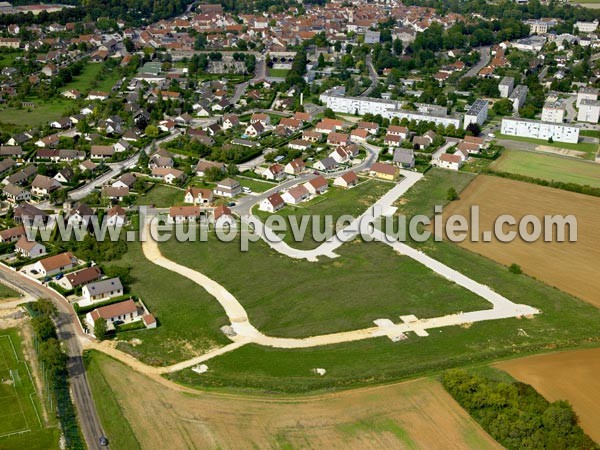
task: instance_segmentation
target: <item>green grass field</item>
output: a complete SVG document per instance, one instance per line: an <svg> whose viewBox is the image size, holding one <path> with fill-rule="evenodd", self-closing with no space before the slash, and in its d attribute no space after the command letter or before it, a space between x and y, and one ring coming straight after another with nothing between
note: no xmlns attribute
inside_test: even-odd
<svg viewBox="0 0 600 450"><path fill-rule="evenodd" d="M164 208L183 203L185 192L184 190L178 188L160 184L156 184L145 194L139 195L136 200L136 205L153 205L158 208Z"/></svg>
<svg viewBox="0 0 600 450"><path fill-rule="evenodd" d="M557 181L582 185L588 185L594 187L600 187L600 165L558 156L528 152L506 150L500 158L491 164L490 168L494 170L518 174L550 181Z"/></svg>
<svg viewBox="0 0 600 450"><path fill-rule="evenodd" d="M69 100L58 98L45 102L36 98L32 98L27 100L34 102L36 106L30 109L17 109L4 107L0 107L0 130L2 124L13 125L21 127L38 127L49 122L54 119L58 119L66 114L73 105Z"/></svg>
<svg viewBox="0 0 600 450"><path fill-rule="evenodd" d="M115 69L99 81L98 77L103 68L103 64L88 63L84 67L84 69L80 75L76 77L76 79L61 88L61 92L70 89L78 89L83 95L87 94L90 90L96 90L109 92L119 78L119 75Z"/></svg>
<svg viewBox="0 0 600 450"><path fill-rule="evenodd" d="M271 77L280 77L285 78L287 75L289 71L290 70L284 69L275 69L269 68L268 71L268 76Z"/></svg>
<svg viewBox="0 0 600 450"><path fill-rule="evenodd" d="M334 224L340 216L347 214L356 217L363 213L370 206L392 188L394 184L368 178L352 189L344 189L331 186L325 194L317 196L313 200L295 205L288 205L275 214L284 218L289 230L290 216L296 216L299 221L300 216L314 215L323 216L328 215L332 216ZM317 247L323 242L318 242L307 236L301 241L297 242L291 233L287 233L283 240L294 248L305 249L312 249ZM326 228L326 224L323 218L318 222L311 218L308 222L308 236L313 226L318 225L320 229L334 231L332 227ZM264 221L271 213L260 211L256 206L252 212Z"/></svg>
<svg viewBox="0 0 600 450"><path fill-rule="evenodd" d="M15 329L0 330L0 449L18 449L25 448L48 449L58 448L58 428L45 428L42 419L41 406L29 368L23 357L19 332Z"/></svg>
<svg viewBox="0 0 600 450"><path fill-rule="evenodd" d="M375 319L384 318L395 320L399 315L414 314L418 317L433 317L454 312L490 308L489 304L470 292L436 275L424 266L407 257L398 255L385 244L356 241L337 250L341 257L334 259L325 258L319 263L295 260L274 252L262 241L251 244L248 252L240 252L239 242L221 243L212 234L207 242L179 243L174 239L160 245L165 256L183 265L196 269L224 285L246 309L252 323L260 330L269 335L287 337L301 337L371 327Z"/></svg>
<svg viewBox="0 0 600 450"><path fill-rule="evenodd" d="M449 202L447 198L448 189L452 187L459 193L475 178L475 174L435 168L433 168L426 173L424 179L420 181L414 186L394 205L398 207L398 213L403 214L410 217L418 214L422 214L431 217L434 215L434 207L437 205L446 206Z"/></svg>
<svg viewBox="0 0 600 450"><path fill-rule="evenodd" d="M130 425L125 418L113 391L107 382L98 366L109 357L99 352L93 351L85 353L86 373L98 413L101 419L102 425L109 440L111 448L118 450L135 450L141 448L132 430Z"/></svg>

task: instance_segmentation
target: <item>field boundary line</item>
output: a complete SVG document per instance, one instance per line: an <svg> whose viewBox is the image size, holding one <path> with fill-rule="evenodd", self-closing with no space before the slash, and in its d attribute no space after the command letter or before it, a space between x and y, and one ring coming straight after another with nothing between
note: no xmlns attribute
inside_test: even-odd
<svg viewBox="0 0 600 450"><path fill-rule="evenodd" d="M2 438L6 438L12 436L19 435L31 432L33 430L29 429L25 429L19 431L7 433L7 434L0 435L0 439Z"/></svg>

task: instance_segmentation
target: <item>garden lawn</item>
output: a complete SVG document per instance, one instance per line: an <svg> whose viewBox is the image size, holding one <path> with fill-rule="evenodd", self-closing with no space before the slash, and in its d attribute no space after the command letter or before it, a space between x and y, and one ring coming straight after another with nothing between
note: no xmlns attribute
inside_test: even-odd
<svg viewBox="0 0 600 450"><path fill-rule="evenodd" d="M277 184L241 176L238 176L234 178L239 182L241 186L249 188L254 192L260 193L268 190L273 188L277 186Z"/></svg>

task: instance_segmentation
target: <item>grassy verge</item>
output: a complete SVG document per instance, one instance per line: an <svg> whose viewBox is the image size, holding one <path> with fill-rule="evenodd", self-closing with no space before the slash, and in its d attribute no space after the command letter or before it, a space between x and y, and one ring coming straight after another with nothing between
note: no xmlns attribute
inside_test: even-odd
<svg viewBox="0 0 600 450"><path fill-rule="evenodd" d="M2 284L0 284L0 299L13 298L17 298L21 295L12 289Z"/></svg>
<svg viewBox="0 0 600 450"><path fill-rule="evenodd" d="M551 143L543 140L525 137L521 137L509 135L498 133L496 138L507 140L530 143L543 146L547 146L561 149L565 149L585 152L589 154L595 154L598 150L598 144L592 143L586 143L582 142L578 143L553 142Z"/></svg>
<svg viewBox="0 0 600 450"><path fill-rule="evenodd" d="M96 407L104 429L109 440L111 448L118 450L133 450L141 448L131 427L125 418L121 407L113 391L101 371L100 366L106 363L109 357L99 352L93 350L86 352L85 356L86 372Z"/></svg>

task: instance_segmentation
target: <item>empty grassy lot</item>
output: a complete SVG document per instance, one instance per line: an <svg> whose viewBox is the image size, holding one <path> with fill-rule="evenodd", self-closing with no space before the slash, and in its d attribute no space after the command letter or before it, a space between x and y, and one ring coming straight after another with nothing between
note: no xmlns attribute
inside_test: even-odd
<svg viewBox="0 0 600 450"><path fill-rule="evenodd" d="M179 188L161 184L155 184L146 194L142 194L137 197L136 202L137 205L153 205L157 208L164 208L176 205L183 204L185 193L185 191Z"/></svg>
<svg viewBox="0 0 600 450"><path fill-rule="evenodd" d="M84 67L83 72L71 82L64 86L60 92L71 89L77 89L85 96L90 90L97 90L107 92L109 92L119 78L118 72L114 69L106 75L99 79L99 76L103 68L103 64L93 63L87 63Z"/></svg>
<svg viewBox="0 0 600 450"><path fill-rule="evenodd" d="M555 148L560 150L563 149L585 153L585 159L593 159L598 150L598 144L593 143L581 142L576 143L554 142L551 143L543 140L525 137L514 136L510 135L504 135L498 132L497 137L504 140L534 144L538 146Z"/></svg>
<svg viewBox="0 0 600 450"><path fill-rule="evenodd" d="M229 395L225 396L210 392L198 393L173 389L161 385L100 353L90 352L88 357L94 362L89 371L91 378L101 377L112 392L107 395L115 399L116 409L109 411L99 410L103 424L111 422L116 417L131 424L131 429L142 448L154 448L157 442L169 442L170 448L283 448L343 448L348 449L417 448L446 449L449 441L458 448L495 449L499 447L444 390L436 380L428 379L393 385L311 397L289 397ZM107 434L113 449L125 448L121 443L122 433L127 433L128 429L108 427Z"/></svg>
<svg viewBox="0 0 600 450"><path fill-rule="evenodd" d="M318 242L312 238L312 230L314 226L321 230L329 230L328 236L332 235L335 227L326 227L325 215L332 216L333 226L340 216L345 215L357 217L365 211L395 185L391 183L370 179L364 179L355 188L347 189L331 186L325 194L317 196L313 199L295 206L291 205L286 206L275 214L284 218L288 230L290 230L290 216L295 216L299 224L301 216L320 216L320 220L315 220L311 217L308 223L307 231L304 238L300 241L296 241L291 232L286 233L284 241L294 248L305 249L312 249L318 247L322 242ZM264 212L255 207L252 212L264 221L271 213Z"/></svg>
<svg viewBox="0 0 600 450"><path fill-rule="evenodd" d="M573 183L595 187L600 187L600 165L563 157L545 154L510 150L506 150L499 159L493 162L489 167L493 170L512 173L552 181L558 181L568 183Z"/></svg>
<svg viewBox="0 0 600 450"><path fill-rule="evenodd" d="M14 108L0 107L0 129L2 124L13 125L20 127L38 127L60 117L64 116L71 109L72 105L67 99L58 98L48 101L43 101L37 98L27 99L35 103L35 107L31 108L16 109Z"/></svg>
<svg viewBox="0 0 600 450"><path fill-rule="evenodd" d="M398 255L389 247L381 243L365 243L357 240L340 248L336 259L325 258L317 263L295 260L272 251L263 241L250 244L249 252L240 252L239 242L221 243L212 234L207 242L180 243L173 239L160 245L165 257L199 271L224 285L246 309L252 323L265 334L286 337L301 337L371 327L375 319L386 318L397 321L399 315L414 314L418 317L432 317L455 312L490 308L490 304L467 290L449 282L408 257Z"/></svg>

